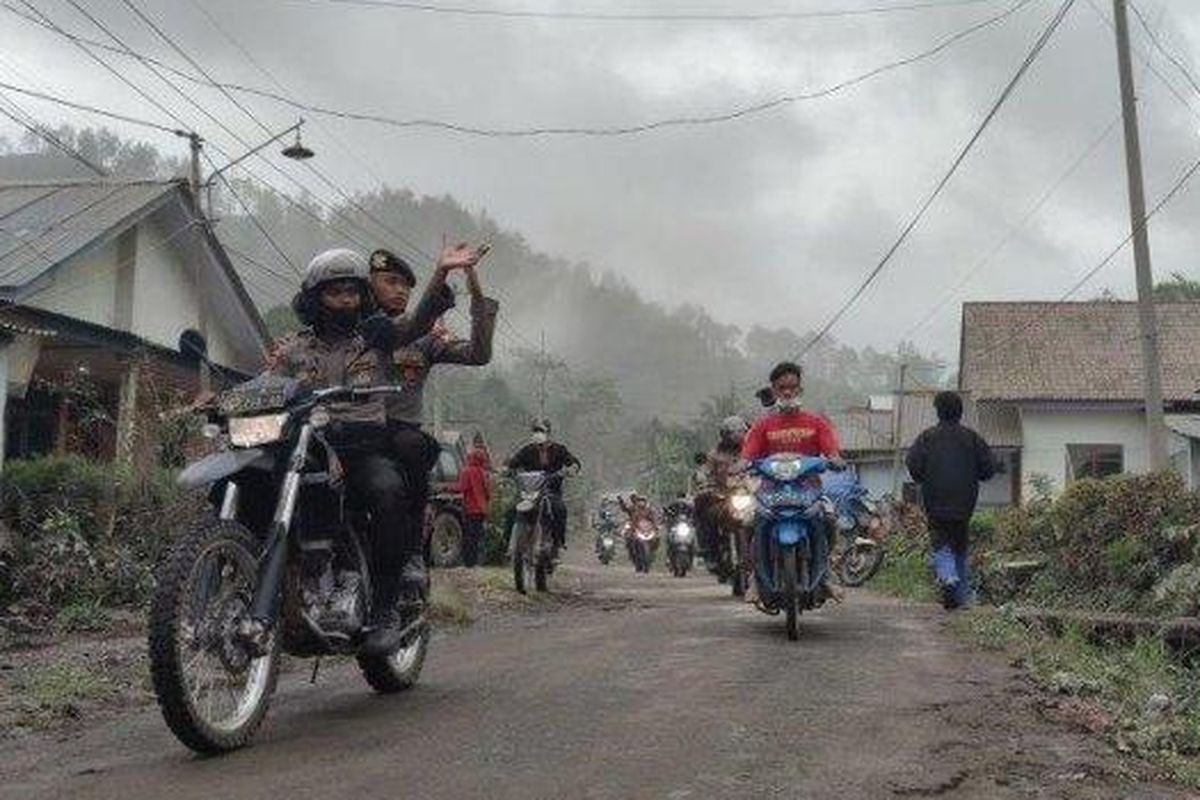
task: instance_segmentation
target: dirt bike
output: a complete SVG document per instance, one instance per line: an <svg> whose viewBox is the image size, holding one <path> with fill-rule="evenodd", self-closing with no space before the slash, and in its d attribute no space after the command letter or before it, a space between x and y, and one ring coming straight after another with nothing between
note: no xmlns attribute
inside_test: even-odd
<svg viewBox="0 0 1200 800"><path fill-rule="evenodd" d="M218 451L188 466L178 478L183 488L209 487L209 499L217 513L189 526L158 566L149 619L149 654L154 690L168 727L185 745L202 754L226 751L247 745L267 713L283 653L300 657L354 655L366 682L381 694L408 690L420 676L431 635L422 602L412 606L397 650L384 656L360 653L371 611L372 581L366 538L368 517L347 494L342 465L324 433L331 421L330 405L371 401L397 389L336 387L307 392L295 380L272 378L253 381L222 394L210 410L205 435L220 442Z"/></svg>
<svg viewBox="0 0 1200 800"><path fill-rule="evenodd" d="M596 554L601 564L606 566L611 563L615 555L617 543L617 530L619 526L611 511L602 508L596 515L593 521L593 527L597 533L595 543Z"/></svg>
<svg viewBox="0 0 1200 800"><path fill-rule="evenodd" d="M524 471L512 474L519 490L510 538L510 550L515 588L524 595L532 589L541 592L547 591L549 578L557 565L558 551L550 530L545 527L553 518L554 512L548 485L552 479L561 479L566 472L562 470L556 472Z"/></svg>

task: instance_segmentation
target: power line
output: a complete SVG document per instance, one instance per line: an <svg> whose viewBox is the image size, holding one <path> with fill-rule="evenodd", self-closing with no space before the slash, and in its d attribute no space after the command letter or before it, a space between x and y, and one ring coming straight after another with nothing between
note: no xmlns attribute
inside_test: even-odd
<svg viewBox="0 0 1200 800"><path fill-rule="evenodd" d="M927 2L792 12L732 13L680 13L674 14L652 13L622 13L494 9L466 6L449 6L399 0L314 0L319 3L471 17L479 17L515 20L554 20L612 22L759 22L797 20L830 19L885 15L891 13L937 10L978 5L996 0L931 0Z"/></svg>
<svg viewBox="0 0 1200 800"><path fill-rule="evenodd" d="M798 354L797 360L802 359L842 318L878 277L923 218L928 210L947 185L1039 55L1075 1L1065 0L1039 36L1013 76L1006 85L970 138L952 162L949 168L922 203L880 260L856 289Z"/></svg>
<svg viewBox="0 0 1200 800"><path fill-rule="evenodd" d="M1129 5L1153 45L1183 76L1194 92L1200 95L1200 86L1190 70L1176 55L1166 49L1160 37L1153 29L1137 5L1131 2Z"/></svg>
<svg viewBox="0 0 1200 800"><path fill-rule="evenodd" d="M1088 159L1110 135L1122 118L1119 112L1108 124L1098 136L1094 138L1071 164L1003 235L996 243L931 310L901 336L900 340L905 341L928 323L981 271L1020 234L1025 225L1038 214L1058 190Z"/></svg>
<svg viewBox="0 0 1200 800"><path fill-rule="evenodd" d="M198 79L141 54L130 51L124 53L146 63L153 63L195 83L204 83L227 93L235 92L254 95L280 103L298 111L340 119L379 124L400 129L433 129L486 138L526 138L552 136L620 137L679 127L721 124L761 114L785 106L832 96L883 74L930 59L962 41L1009 18L1036 0L1017 0L1009 8L946 37L921 52L888 62L821 89L789 94L715 113L669 117L638 124L597 126L545 126L514 128L493 128L431 118L399 118L381 114L351 111L297 100L281 93L234 83ZM5 3L3 7L31 22L43 24Z"/></svg>
<svg viewBox="0 0 1200 800"><path fill-rule="evenodd" d="M99 176L108 177L107 171L87 158L75 148L65 142L59 137L32 118L22 107L6 95L0 92L0 98L16 111L9 110L0 105L0 113L18 125L23 127L92 171Z"/></svg>
<svg viewBox="0 0 1200 800"><path fill-rule="evenodd" d="M1088 270L1056 301L1051 305L1060 305L1065 303L1103 269L1108 266L1134 237L1136 233L1147 227L1150 220L1154 217L1176 197L1200 169L1200 159L1196 159L1177 180L1169 190L1146 215L1139 225L1135 227L1095 265ZM984 350L978 357L985 357L1014 341L1021 334L1045 320L1045 315L1041 315L1031 322L1012 331L1011 335L997 342L991 347Z"/></svg>
<svg viewBox="0 0 1200 800"><path fill-rule="evenodd" d="M154 122L76 102L54 95L15 85L5 82L0 82L0 89L6 89L20 94L54 103L77 110L83 111L116 120L153 129L172 134L185 134L185 132Z"/></svg>

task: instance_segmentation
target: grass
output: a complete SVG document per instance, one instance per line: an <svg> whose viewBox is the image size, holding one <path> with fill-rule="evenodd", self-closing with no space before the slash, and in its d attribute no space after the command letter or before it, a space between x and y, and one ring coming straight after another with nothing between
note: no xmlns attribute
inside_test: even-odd
<svg viewBox="0 0 1200 800"><path fill-rule="evenodd" d="M435 621L448 623L463 627L470 625L474 620L471 607L466 597L454 586L447 582L434 580L431 588L429 606L430 615Z"/></svg>
<svg viewBox="0 0 1200 800"><path fill-rule="evenodd" d="M923 549L904 545L889 550L880 571L872 580L870 586L879 591L906 599L919 602L936 602L938 598L932 575Z"/></svg>
<svg viewBox="0 0 1200 800"><path fill-rule="evenodd" d="M72 603L62 608L55 617L55 626L57 630L64 632L94 632L106 630L112 621L112 617L108 609L94 601Z"/></svg>
<svg viewBox="0 0 1200 800"><path fill-rule="evenodd" d="M34 712L46 712L55 717L74 717L79 715L81 706L111 699L119 693L119 687L101 671L75 665L58 664L46 666L30 672L20 678L16 687L23 695L27 705L32 706Z"/></svg>
<svg viewBox="0 0 1200 800"><path fill-rule="evenodd" d="M1192 788L1200 788L1200 666L1174 654L1157 638L1143 638L1129 644L1102 644L1091 641L1078 630L1067 629L1061 637L1022 623L1004 609L979 608L953 616L950 629L976 646L1005 653L1016 659L1042 688L1073 700L1088 718L1088 728L1107 737L1119 750L1135 753L1161 766L1176 780Z"/></svg>

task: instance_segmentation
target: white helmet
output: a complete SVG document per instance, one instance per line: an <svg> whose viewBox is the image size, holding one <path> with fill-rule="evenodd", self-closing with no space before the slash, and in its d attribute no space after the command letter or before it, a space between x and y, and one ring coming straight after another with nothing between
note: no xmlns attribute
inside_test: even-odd
<svg viewBox="0 0 1200 800"><path fill-rule="evenodd" d="M353 250L341 248L324 251L316 255L309 263L305 271L301 287L303 291L310 291L327 282L343 280L360 280L368 283L368 262L365 256Z"/></svg>

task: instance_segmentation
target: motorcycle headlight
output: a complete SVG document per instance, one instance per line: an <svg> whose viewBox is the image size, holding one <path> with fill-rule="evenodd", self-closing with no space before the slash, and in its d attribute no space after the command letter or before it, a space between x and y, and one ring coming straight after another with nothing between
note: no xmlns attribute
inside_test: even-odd
<svg viewBox="0 0 1200 800"><path fill-rule="evenodd" d="M750 494L744 493L738 493L731 496L730 502L732 509L738 513L748 511L753 505L754 499Z"/></svg>
<svg viewBox="0 0 1200 800"><path fill-rule="evenodd" d="M284 425L288 415L284 413L258 416L232 417L228 420L230 442L233 446L246 448L259 446L277 441L282 438Z"/></svg>

